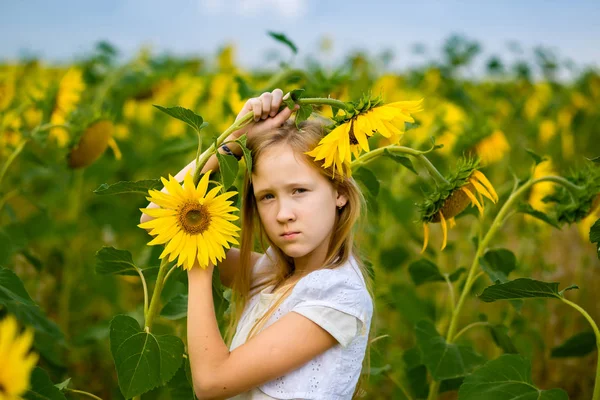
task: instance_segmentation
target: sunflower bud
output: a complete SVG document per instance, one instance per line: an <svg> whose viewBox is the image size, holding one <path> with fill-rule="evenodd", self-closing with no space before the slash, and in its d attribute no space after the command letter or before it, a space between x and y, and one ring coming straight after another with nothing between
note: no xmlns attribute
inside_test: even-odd
<svg viewBox="0 0 600 400"><path fill-rule="evenodd" d="M73 169L87 167L96 161L105 151L114 132L114 126L112 122L108 120L98 120L87 127L83 133L79 141L71 150L68 156L68 166Z"/></svg>

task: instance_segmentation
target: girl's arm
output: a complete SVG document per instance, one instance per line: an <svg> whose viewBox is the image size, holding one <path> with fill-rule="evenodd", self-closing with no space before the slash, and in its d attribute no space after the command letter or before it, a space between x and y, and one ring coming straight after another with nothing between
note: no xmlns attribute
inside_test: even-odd
<svg viewBox="0 0 600 400"><path fill-rule="evenodd" d="M225 399L250 390L298 368L338 343L332 335L311 320L295 312L290 312L245 343L230 352L223 340L218 327L214 308L212 290L212 274L215 267L211 264L204 271L197 262L188 273L189 293L188 300L187 333L188 349L194 390L198 399Z"/></svg>

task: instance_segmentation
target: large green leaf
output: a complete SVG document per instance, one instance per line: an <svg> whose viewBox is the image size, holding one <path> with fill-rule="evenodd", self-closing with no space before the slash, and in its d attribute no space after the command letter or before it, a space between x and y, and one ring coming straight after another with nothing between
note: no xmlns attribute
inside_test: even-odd
<svg viewBox="0 0 600 400"><path fill-rule="evenodd" d="M4 306L8 312L14 315L23 324L32 326L35 330L40 331L50 336L55 340L62 342L64 338L62 333L57 325L46 317L43 311L31 298L27 292L21 280L15 273L8 269L0 266L0 306Z"/></svg>
<svg viewBox="0 0 600 400"><path fill-rule="evenodd" d="M186 358L172 379L169 381L168 386L171 397L171 400L195 400L195 395L192 383L188 378L190 369L189 360Z"/></svg>
<svg viewBox="0 0 600 400"><path fill-rule="evenodd" d="M204 122L202 117L198 115L191 110L178 106L166 108L158 105L154 105L154 107L167 114L186 123L193 128L198 132L208 125L208 123Z"/></svg>
<svg viewBox="0 0 600 400"><path fill-rule="evenodd" d="M409 265L409 271L411 278L416 286L429 282L446 282L444 275L439 270L436 264L427 259L423 258L414 262ZM448 276L448 279L452 282L456 281L466 270L465 268L461 267Z"/></svg>
<svg viewBox="0 0 600 400"><path fill-rule="evenodd" d="M137 275L138 268L134 264L132 256L130 252L126 250L121 250L105 246L95 253L96 263L96 268L95 266L96 273L106 275L106 274L127 275Z"/></svg>
<svg viewBox="0 0 600 400"><path fill-rule="evenodd" d="M569 400L566 392L560 389L540 390L534 386L531 377L531 365L529 361L518 355L506 354L488 362L465 379L459 390L458 400Z"/></svg>
<svg viewBox="0 0 600 400"><path fill-rule="evenodd" d="M579 288L575 285L571 285L560 292L558 290L559 282L544 282L526 278L521 278L508 282L487 287L479 297L482 301L491 302L498 300L518 299L527 298L546 298L548 297L561 298L564 291Z"/></svg>
<svg viewBox="0 0 600 400"><path fill-rule="evenodd" d="M507 282L509 273L515 270L517 265L517 261L515 256L509 249L494 249L486 252L484 256L479 259L479 262L482 268L490 278L493 283L503 283Z"/></svg>
<svg viewBox="0 0 600 400"><path fill-rule="evenodd" d="M364 186L368 189L371 194L375 197L377 196L379 192L380 184L377 178L374 173L370 170L364 167L360 167L360 168L352 173L353 177L363 183Z"/></svg>
<svg viewBox="0 0 600 400"><path fill-rule="evenodd" d="M235 142L239 144L242 150L247 170L248 174L251 174L252 170L252 157L251 152L246 145L247 137L245 134L238 138Z"/></svg>
<svg viewBox="0 0 600 400"><path fill-rule="evenodd" d="M187 316L188 296L187 294L177 294L165 305L160 314L163 317L171 320L175 320L183 318Z"/></svg>
<svg viewBox="0 0 600 400"><path fill-rule="evenodd" d="M422 359L428 370L435 380L453 379L465 376L472 372L474 369L485 362L484 357L479 354L470 346L447 343L445 339L439 334L431 321L423 320L416 325L416 333L417 343L422 355Z"/></svg>
<svg viewBox="0 0 600 400"><path fill-rule="evenodd" d="M598 258L600 258L600 219L598 219L593 225L590 230L589 236L590 242L595 244L596 245Z"/></svg>
<svg viewBox="0 0 600 400"><path fill-rule="evenodd" d="M30 389L25 393L24 398L28 400L66 400L65 396L60 389L55 386L50 379L49 375L44 370L39 367L35 367L32 372L30 379Z"/></svg>
<svg viewBox="0 0 600 400"><path fill-rule="evenodd" d="M99 195L108 195L130 193L140 193L148 196L148 191L152 189L159 190L163 187L160 179L147 179L149 180L131 181L122 181L112 184L104 183L92 192Z"/></svg>
<svg viewBox="0 0 600 400"><path fill-rule="evenodd" d="M408 169L415 174L418 175L418 174L413 165L411 160L405 156L401 156L397 154L391 152L387 149L385 149L383 155L388 157L407 168Z"/></svg>
<svg viewBox="0 0 600 400"><path fill-rule="evenodd" d="M234 182L239 170L239 164L236 158L230 155L225 155L218 152L216 153L219 164L219 169L221 178L221 182L225 190L229 189Z"/></svg>
<svg viewBox="0 0 600 400"><path fill-rule="evenodd" d="M111 320L110 331L110 345L117 372L119 386L124 397L128 399L146 392L160 385L165 385L174 375L182 363L184 346L182 341L178 337L170 335L157 335L141 330L139 325L135 319L124 315L118 315Z"/></svg>
<svg viewBox="0 0 600 400"><path fill-rule="evenodd" d="M586 332L581 332L569 338L562 344L556 347L552 348L551 357L582 357L592 352L596 349L596 337L593 331Z"/></svg>

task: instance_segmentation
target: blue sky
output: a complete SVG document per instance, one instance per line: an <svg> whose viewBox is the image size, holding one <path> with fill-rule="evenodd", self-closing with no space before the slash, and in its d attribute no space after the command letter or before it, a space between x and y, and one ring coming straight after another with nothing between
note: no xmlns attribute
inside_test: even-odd
<svg viewBox="0 0 600 400"><path fill-rule="evenodd" d="M485 55L501 54L507 62L515 59L507 50L507 42L515 41L521 44L528 56L537 44L554 50L562 60L571 59L578 65L600 66L600 1L544 1L540 0L518 1L445 1L423 0L419 1L255 0L124 0L82 1L0 0L0 59L14 59L25 54L38 56L51 61L69 61L89 53L98 40L109 40L128 58L143 45L149 45L157 52L167 51L181 55L213 55L223 43L235 43L237 47L237 62L246 67L264 65L267 52L274 49L286 50L266 35L267 30L286 33L300 48L299 61L308 54L318 54L318 44L324 35L333 40L333 51L324 61L334 63L351 50L363 50L374 56L385 49L391 49L395 55L391 68L399 69L437 57L444 40L454 32L481 42ZM423 43L429 51L425 57L410 52L415 43Z"/></svg>

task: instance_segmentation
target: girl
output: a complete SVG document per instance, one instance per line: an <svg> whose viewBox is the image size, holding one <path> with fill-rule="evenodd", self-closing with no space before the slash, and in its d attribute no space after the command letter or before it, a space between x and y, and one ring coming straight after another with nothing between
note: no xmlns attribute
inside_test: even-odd
<svg viewBox="0 0 600 400"><path fill-rule="evenodd" d="M227 252L226 259L218 265L221 282L232 289L232 311L226 345L219 331L213 305L212 288L213 264L204 270L197 265L188 272L189 289L188 306L188 349L195 393L199 399L350 399L357 395L363 362L368 343L373 309L371 281L366 269L355 257L353 231L365 201L354 179L342 178L304 154L314 148L323 136L323 124L311 120L301 123L298 130L289 118L293 111L286 107L278 112L284 93L277 89L248 100L237 119L251 111L255 112L252 124L234 133L228 140L233 140L246 132L253 159L252 175L245 175L242 209L242 233L240 249L232 248ZM221 146L220 153L241 156L241 149L236 145ZM255 238L270 245L263 254L254 251ZM179 181L196 166L194 161L175 176ZM202 172L219 168L214 155L207 163ZM144 214L141 222L152 218Z"/></svg>

